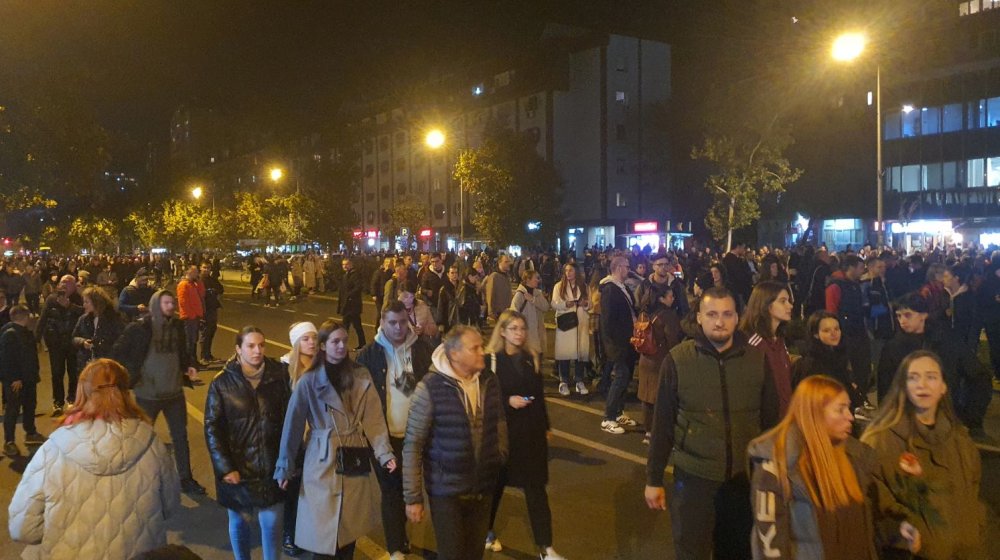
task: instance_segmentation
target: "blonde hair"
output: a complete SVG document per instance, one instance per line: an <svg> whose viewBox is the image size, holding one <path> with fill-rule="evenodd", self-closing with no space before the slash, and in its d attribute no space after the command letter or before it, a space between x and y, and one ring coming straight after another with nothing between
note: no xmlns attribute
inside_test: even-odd
<svg viewBox="0 0 1000 560"><path fill-rule="evenodd" d="M100 420L108 422L121 422L126 419L134 418L150 423L152 422L138 405L129 389L129 374L123 365L111 359L102 358L90 362L80 374L73 411L63 420L62 425L70 425L85 421Z"/></svg>
<svg viewBox="0 0 1000 560"><path fill-rule="evenodd" d="M774 461L784 494L789 497L791 492L788 476L787 444L790 433L800 436L802 446L797 462L798 469L814 506L829 512L853 503L861 503L864 499L856 474L843 445L834 445L827 431L824 420L824 409L833 399L846 392L845 388L837 381L827 376L818 375L808 377L799 383L792 397L787 414L778 425L758 438L755 442L771 439L774 443Z"/></svg>
<svg viewBox="0 0 1000 560"><path fill-rule="evenodd" d="M520 320L527 329L527 322L525 316L521 313L512 309L507 309L502 312L498 318L495 327L492 332L490 339L485 348L486 354L498 354L505 351L505 340L502 336L502 331L506 329L512 322ZM535 366L536 372L540 372L540 366L537 351L530 346L526 339L524 344L520 349L530 355Z"/></svg>

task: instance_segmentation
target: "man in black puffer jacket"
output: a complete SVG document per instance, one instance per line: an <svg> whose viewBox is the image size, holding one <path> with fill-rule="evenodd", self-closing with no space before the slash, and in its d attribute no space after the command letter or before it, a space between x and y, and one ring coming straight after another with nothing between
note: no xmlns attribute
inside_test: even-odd
<svg viewBox="0 0 1000 560"><path fill-rule="evenodd" d="M423 516L423 496L425 485L432 511L439 560L478 560L483 556L493 495L501 466L506 460L508 450L506 424L499 384L494 373L486 369L481 336L476 328L460 325L452 329L432 356L433 368L418 385L412 397L403 450L403 482L407 516L411 522L419 522Z"/></svg>
<svg viewBox="0 0 1000 560"><path fill-rule="evenodd" d="M256 517L262 529L262 543L265 557L277 554L281 547L281 519L284 503L284 493L273 478L280 445L284 417L291 394L289 377L285 365L264 355L265 338L260 329L248 325L236 335L236 355L213 380L209 387L205 412L205 436L215 476L218 502L229 510L231 549L239 552L238 557L250 558L251 517Z"/></svg>

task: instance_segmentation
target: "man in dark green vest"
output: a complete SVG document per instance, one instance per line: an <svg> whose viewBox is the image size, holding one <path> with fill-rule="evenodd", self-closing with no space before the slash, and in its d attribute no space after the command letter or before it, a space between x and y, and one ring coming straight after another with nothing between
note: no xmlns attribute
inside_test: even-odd
<svg viewBox="0 0 1000 560"><path fill-rule="evenodd" d="M705 292L700 302L697 317L701 330L694 339L683 342L670 351L661 368L662 380L657 399L647 466L646 502L651 509L667 510L664 471L671 456L674 464L674 485L670 507L676 560L741 559L750 558L750 535L752 524L746 450L749 442L778 421L778 400L771 374L766 368L764 354L747 343L746 338L735 332L739 318L734 296L723 287L713 287Z"/></svg>

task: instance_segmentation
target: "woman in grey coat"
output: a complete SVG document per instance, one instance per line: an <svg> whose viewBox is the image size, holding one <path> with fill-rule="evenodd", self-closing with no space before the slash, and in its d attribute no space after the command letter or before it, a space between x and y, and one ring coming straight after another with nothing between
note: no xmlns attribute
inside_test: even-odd
<svg viewBox="0 0 1000 560"><path fill-rule="evenodd" d="M392 472L398 466L389 443L387 428L379 397L368 370L348 359L347 332L341 323L327 321L320 326L319 340L320 349L311 367L296 384L286 413L279 456L274 477L284 489L296 472L295 458L305 438L306 446L297 514L295 545L313 553L316 559L348 560L352 558L356 540L378 528L380 518L378 484L373 468L385 468ZM358 456L359 448L367 449L369 456L373 450L375 462L366 459L352 465L351 459Z"/></svg>

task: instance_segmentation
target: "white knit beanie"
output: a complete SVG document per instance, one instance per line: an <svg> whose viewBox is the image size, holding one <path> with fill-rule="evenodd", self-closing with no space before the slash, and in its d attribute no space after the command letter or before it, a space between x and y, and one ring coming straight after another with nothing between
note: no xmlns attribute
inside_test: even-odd
<svg viewBox="0 0 1000 560"><path fill-rule="evenodd" d="M309 333L317 334L318 332L317 327L312 323L307 321L305 322L297 322L290 327L289 336L292 347L294 348L301 337Z"/></svg>

